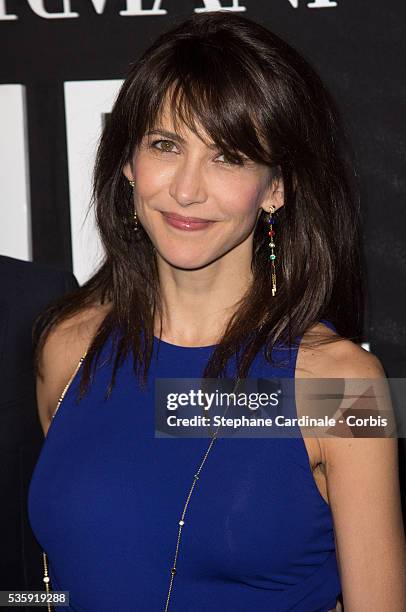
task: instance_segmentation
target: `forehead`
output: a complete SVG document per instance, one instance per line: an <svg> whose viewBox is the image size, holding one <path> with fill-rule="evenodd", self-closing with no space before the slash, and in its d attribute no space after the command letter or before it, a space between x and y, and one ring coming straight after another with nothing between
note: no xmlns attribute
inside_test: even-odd
<svg viewBox="0 0 406 612"><path fill-rule="evenodd" d="M160 108L153 120L150 130L157 130L161 128L166 131L174 133L185 139L196 137L200 139L203 143L209 146L213 145L213 141L203 127L197 116L188 109L182 107L172 99L170 93L167 93Z"/></svg>

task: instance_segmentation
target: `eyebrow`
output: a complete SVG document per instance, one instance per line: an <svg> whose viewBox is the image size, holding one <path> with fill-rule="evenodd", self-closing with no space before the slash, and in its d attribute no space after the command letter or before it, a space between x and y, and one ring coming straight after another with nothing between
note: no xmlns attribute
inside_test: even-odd
<svg viewBox="0 0 406 612"><path fill-rule="evenodd" d="M175 133L158 127L152 130L151 130L146 134L147 136L155 134L158 135L162 135L168 138L170 138L181 143L181 144L185 144L186 140L178 134ZM213 143L214 144L205 145L209 147L207 148L214 149L218 150L218 147Z"/></svg>

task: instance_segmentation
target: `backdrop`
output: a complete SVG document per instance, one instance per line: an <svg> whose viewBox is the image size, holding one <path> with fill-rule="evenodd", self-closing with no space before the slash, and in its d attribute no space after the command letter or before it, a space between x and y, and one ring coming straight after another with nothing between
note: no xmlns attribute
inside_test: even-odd
<svg viewBox="0 0 406 612"><path fill-rule="evenodd" d="M91 216L85 217L90 195L90 177L95 149L103 122L103 115L109 111L129 65L158 34L180 17L203 11L223 9L239 12L263 24L284 37L308 58L321 74L338 102L353 143L362 196L365 255L369 291L363 345L379 355L389 376L406 376L406 309L405 178L402 172L406 148L405 124L400 111L406 88L403 79L406 39L404 32L406 9L402 0L74 0L0 0L0 156L0 204L1 208L0 253L72 269L81 283L87 279L97 263L100 251Z"/></svg>

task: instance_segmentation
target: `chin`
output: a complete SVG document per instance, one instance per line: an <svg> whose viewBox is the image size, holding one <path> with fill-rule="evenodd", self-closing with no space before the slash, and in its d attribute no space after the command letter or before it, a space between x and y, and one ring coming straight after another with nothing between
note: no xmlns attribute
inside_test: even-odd
<svg viewBox="0 0 406 612"><path fill-rule="evenodd" d="M160 256L166 263L175 268L186 270L196 270L204 267L208 265L214 261L214 258L208 258L206 254L201 253L192 255L193 254L186 254L180 257L179 253L175 254L166 254L161 252Z"/></svg>

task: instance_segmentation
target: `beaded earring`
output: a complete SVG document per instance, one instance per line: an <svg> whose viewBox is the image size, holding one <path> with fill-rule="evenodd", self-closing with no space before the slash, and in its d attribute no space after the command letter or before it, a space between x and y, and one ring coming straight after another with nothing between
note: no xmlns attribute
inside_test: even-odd
<svg viewBox="0 0 406 612"><path fill-rule="evenodd" d="M272 215L275 211L275 208L272 204L269 211L269 216L268 220L269 224L269 229L268 234L271 239L269 245L271 252L269 258L271 262L271 267L272 289L272 296L276 296L276 275L275 262L276 256L274 252L275 244L275 240L274 235L275 237L274 223L275 221Z"/></svg>
<svg viewBox="0 0 406 612"><path fill-rule="evenodd" d="M134 220L133 229L134 231L138 231L138 224L137 215L135 211L134 212L133 218ZM131 180L130 179L129 184L132 189L134 189L135 183L133 180Z"/></svg>

